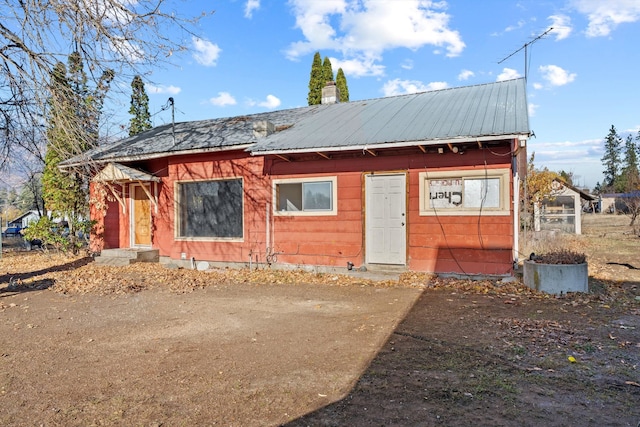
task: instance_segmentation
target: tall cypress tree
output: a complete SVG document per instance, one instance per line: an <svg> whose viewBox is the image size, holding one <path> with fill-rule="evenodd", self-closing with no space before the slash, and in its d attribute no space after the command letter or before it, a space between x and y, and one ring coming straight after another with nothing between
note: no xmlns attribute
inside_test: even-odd
<svg viewBox="0 0 640 427"><path fill-rule="evenodd" d="M608 189L613 189L615 182L619 175L621 167L620 152L622 141L617 132L616 128L612 125L605 140L604 149L604 154L601 160L605 169L603 173L604 177L603 186Z"/></svg>
<svg viewBox="0 0 640 427"><path fill-rule="evenodd" d="M323 88L326 84L326 83L330 81L334 81L334 75L332 70L332 66L329 58L325 56L322 67L323 69Z"/></svg>
<svg viewBox="0 0 640 427"><path fill-rule="evenodd" d="M342 69L343 68L339 68L336 78L336 85L339 91L340 97L339 102L349 102L349 92L347 83L346 78Z"/></svg>
<svg viewBox="0 0 640 427"><path fill-rule="evenodd" d="M138 74L133 79L131 85L132 90L131 101L129 112L133 117L130 119L129 136L133 136L151 128L152 127L149 110L149 99L145 89L144 83L142 79Z"/></svg>
<svg viewBox="0 0 640 427"><path fill-rule="evenodd" d="M309 85L308 100L308 105L316 105L321 104L322 90L325 84L324 79L323 69L321 57L319 52L315 52L313 60L310 75Z"/></svg>

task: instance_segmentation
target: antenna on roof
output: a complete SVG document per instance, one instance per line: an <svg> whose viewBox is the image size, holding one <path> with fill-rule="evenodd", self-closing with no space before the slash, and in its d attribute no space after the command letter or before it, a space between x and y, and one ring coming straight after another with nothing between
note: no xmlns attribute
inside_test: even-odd
<svg viewBox="0 0 640 427"><path fill-rule="evenodd" d="M528 51L528 47L540 39L541 39L553 30L553 27L550 28L530 41L526 43L521 47L504 58L497 63L500 64L514 55L524 49L525 53L524 62L525 77L525 81L527 81L528 71L528 59L527 55Z"/></svg>
<svg viewBox="0 0 640 427"><path fill-rule="evenodd" d="M171 107L172 111L172 129L173 145L175 146L176 141L175 136L175 114L174 99L173 97L169 97L168 101Z"/></svg>

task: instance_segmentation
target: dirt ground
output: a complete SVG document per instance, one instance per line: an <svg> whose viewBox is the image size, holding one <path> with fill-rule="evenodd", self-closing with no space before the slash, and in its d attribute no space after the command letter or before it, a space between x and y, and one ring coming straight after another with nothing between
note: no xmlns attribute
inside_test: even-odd
<svg viewBox="0 0 640 427"><path fill-rule="evenodd" d="M626 216L586 216L582 235L562 242L563 246L588 253L591 293L553 297L528 290L517 282L453 280L406 273L397 280L374 281L365 277L270 271L209 271L170 270L157 265L136 265L129 267L100 267L86 259L69 260L56 255L5 251L0 262L0 425L86 426L119 425L162 426L220 425L225 426L472 426L637 426L640 422L640 238L630 233Z"/></svg>

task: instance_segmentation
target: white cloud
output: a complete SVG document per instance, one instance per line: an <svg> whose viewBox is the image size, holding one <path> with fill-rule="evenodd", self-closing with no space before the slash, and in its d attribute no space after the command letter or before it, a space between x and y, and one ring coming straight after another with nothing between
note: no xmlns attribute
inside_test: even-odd
<svg viewBox="0 0 640 427"><path fill-rule="evenodd" d="M259 103L258 105L269 109L274 109L280 106L282 104L281 103L280 99L273 95L269 94L267 96L265 101Z"/></svg>
<svg viewBox="0 0 640 427"><path fill-rule="evenodd" d="M244 16L247 18L252 18L253 11L259 9L260 7L260 0L247 0L245 6L245 12Z"/></svg>
<svg viewBox="0 0 640 427"><path fill-rule="evenodd" d="M571 23L569 17L565 15L553 15L548 18L551 22L551 26L553 29L550 34L555 34L557 41L564 39L568 37L572 31Z"/></svg>
<svg viewBox="0 0 640 427"><path fill-rule="evenodd" d="M219 106L236 105L236 102L237 103L235 99L230 93L226 92L218 92L218 96L210 98L209 101L212 105Z"/></svg>
<svg viewBox="0 0 640 427"><path fill-rule="evenodd" d="M122 57L126 60L132 62L137 62L141 61L145 59L145 54L141 47L136 43L132 42L121 37L115 37L111 39L111 47L113 51L118 53Z"/></svg>
<svg viewBox="0 0 640 427"><path fill-rule="evenodd" d="M542 74L542 78L548 82L553 86L561 86L565 85L574 81L577 75L576 73L569 73L565 70L555 65L547 65L545 66L540 66L539 70Z"/></svg>
<svg viewBox="0 0 640 427"><path fill-rule="evenodd" d="M509 26L505 28L504 32L508 32L516 30L521 28L527 23L523 20L519 20L516 25Z"/></svg>
<svg viewBox="0 0 640 427"><path fill-rule="evenodd" d="M192 41L194 46L195 51L193 54L194 59L200 64L206 66L215 66L218 58L220 54L221 50L217 45L207 40L201 39L196 37L192 37Z"/></svg>
<svg viewBox="0 0 640 427"><path fill-rule="evenodd" d="M544 86L540 83L537 82L533 83L533 88L537 90L539 90L543 88Z"/></svg>
<svg viewBox="0 0 640 427"><path fill-rule="evenodd" d="M164 94L175 95L181 92L181 88L171 85L167 86L161 85L157 86L149 84L145 84L145 90L150 94Z"/></svg>
<svg viewBox="0 0 640 427"><path fill-rule="evenodd" d="M466 70L462 70L458 75L458 80L463 81L467 80L472 77L476 75L475 74L473 71L468 70L464 69Z"/></svg>
<svg viewBox="0 0 640 427"><path fill-rule="evenodd" d="M596 37L609 35L611 31L620 24L625 23L632 23L640 20L640 3L636 0L573 0L572 4L581 13L587 16L589 23L586 32L587 37Z"/></svg>
<svg viewBox="0 0 640 427"><path fill-rule="evenodd" d="M344 73L349 76L357 77L370 76L380 76L384 75L385 66L374 63L381 58L373 57L363 57L361 58L356 58L345 60L339 60L336 58L329 58L332 64L332 68L335 70L342 68Z"/></svg>
<svg viewBox="0 0 640 427"><path fill-rule="evenodd" d="M436 90L440 90L448 88L448 84L445 82L432 82L427 85L427 90L431 91Z"/></svg>
<svg viewBox="0 0 640 427"><path fill-rule="evenodd" d="M535 114L539 106L539 105L531 103L528 103L528 113L530 117L536 116L535 115Z"/></svg>
<svg viewBox="0 0 640 427"><path fill-rule="evenodd" d="M451 29L449 25L450 15L446 13L446 1L411 0L395 1L362 0L358 1L338 0L289 0L296 19L296 27L302 31L305 40L292 43L286 53L289 59L293 59L318 50L329 49L339 51L349 60L356 58L364 65L379 67L374 61L379 61L385 51L397 48L419 49L425 46L431 46L446 52L447 57L459 56L465 45L459 32ZM377 75L378 70L360 71L360 75Z"/></svg>
<svg viewBox="0 0 640 427"><path fill-rule="evenodd" d="M409 94L434 90L444 89L448 87L447 82L432 82L426 85L420 81L412 80L393 79L386 82L383 86L382 90L385 96L392 96L404 94Z"/></svg>
<svg viewBox="0 0 640 427"><path fill-rule="evenodd" d="M400 66L404 69L409 70L413 69L414 65L414 64L413 60L409 59L407 59L403 61Z"/></svg>
<svg viewBox="0 0 640 427"><path fill-rule="evenodd" d="M509 80L521 77L517 70L508 68L504 68L502 72L497 77L497 81L502 81Z"/></svg>
<svg viewBox="0 0 640 427"><path fill-rule="evenodd" d="M271 94L269 94L264 101L247 100L247 104L250 106L258 106L263 107L269 109L274 109L280 106L281 104L281 100L275 96Z"/></svg>

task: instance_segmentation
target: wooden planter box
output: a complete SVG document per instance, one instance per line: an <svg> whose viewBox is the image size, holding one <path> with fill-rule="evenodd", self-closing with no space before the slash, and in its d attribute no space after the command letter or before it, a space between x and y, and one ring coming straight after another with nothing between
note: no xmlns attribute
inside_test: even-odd
<svg viewBox="0 0 640 427"><path fill-rule="evenodd" d="M588 266L586 262L581 264L549 264L539 263L529 260L525 260L523 267L523 277L525 285L536 290L552 294L561 294L569 292L588 292Z"/></svg>

